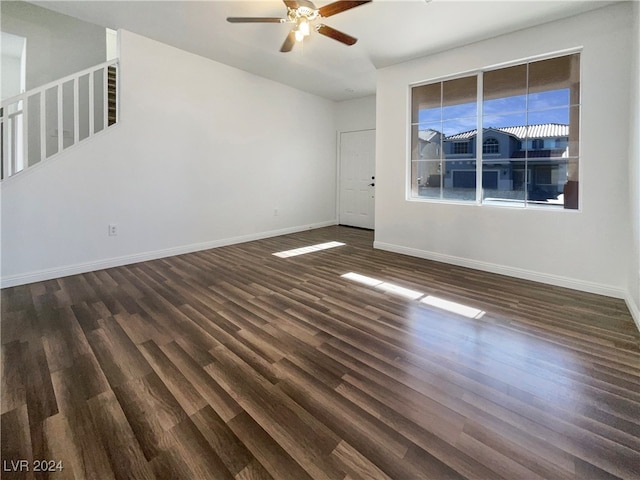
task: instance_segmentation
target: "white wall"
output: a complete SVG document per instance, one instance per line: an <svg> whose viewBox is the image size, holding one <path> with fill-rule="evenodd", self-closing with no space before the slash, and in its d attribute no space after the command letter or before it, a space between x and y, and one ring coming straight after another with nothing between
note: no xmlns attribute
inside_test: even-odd
<svg viewBox="0 0 640 480"><path fill-rule="evenodd" d="M0 97L3 99L7 99L21 93L21 59L18 57L3 55L1 60L1 64L0 68L1 72Z"/></svg>
<svg viewBox="0 0 640 480"><path fill-rule="evenodd" d="M631 4L625 2L582 15L513 33L383 69L378 72L377 107L376 247L599 293L624 297L627 285L627 266L630 259L629 198L629 100L631 75L629 61L632 38ZM455 205L406 201L408 157L409 84L576 47L582 47L581 183L581 211L545 211L470 205Z"/></svg>
<svg viewBox="0 0 640 480"><path fill-rule="evenodd" d="M376 97L373 95L356 99L343 101L336 104L336 128L338 132L343 132L376 129Z"/></svg>
<svg viewBox="0 0 640 480"><path fill-rule="evenodd" d="M100 63L106 61L106 45L104 28L21 1L2 1L0 5L0 26L2 31L27 38L26 67L26 90L31 89Z"/></svg>
<svg viewBox="0 0 640 480"><path fill-rule="evenodd" d="M1 54L0 73L0 98L6 99L22 93L23 85L23 73L22 62L26 47L26 38L0 31L0 50Z"/></svg>
<svg viewBox="0 0 640 480"><path fill-rule="evenodd" d="M640 144L638 140L640 129L640 3L633 2L633 14L634 48L630 60L632 72L631 79L632 90L630 97L631 108L629 126L629 180L630 202L630 224L632 235L630 248L631 256L628 265L628 290L627 303L640 330Z"/></svg>
<svg viewBox="0 0 640 480"><path fill-rule="evenodd" d="M120 124L58 157L2 183L2 281L5 286L235 242L305 228L335 223L335 189L336 179L334 103L291 88L121 30L121 73ZM106 229L110 223L118 224L118 236L109 237Z"/></svg>

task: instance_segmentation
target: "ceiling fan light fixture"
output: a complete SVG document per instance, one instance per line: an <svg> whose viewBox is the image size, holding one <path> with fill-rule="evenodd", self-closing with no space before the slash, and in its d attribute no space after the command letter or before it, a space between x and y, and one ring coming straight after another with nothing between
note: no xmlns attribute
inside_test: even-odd
<svg viewBox="0 0 640 480"><path fill-rule="evenodd" d="M310 32L310 25L309 20L305 17L301 17L296 20L296 25L294 31L295 38L297 42L302 42L305 37L309 36Z"/></svg>
<svg viewBox="0 0 640 480"><path fill-rule="evenodd" d="M304 17L299 20L298 26L298 30L302 32L303 36L308 36L310 33L310 28L309 21L305 18Z"/></svg>

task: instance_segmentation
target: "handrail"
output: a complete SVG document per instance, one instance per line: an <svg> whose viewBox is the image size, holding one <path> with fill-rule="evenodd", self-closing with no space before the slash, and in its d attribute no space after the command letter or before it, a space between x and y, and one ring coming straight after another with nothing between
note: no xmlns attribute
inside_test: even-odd
<svg viewBox="0 0 640 480"><path fill-rule="evenodd" d="M45 160L111 126L119 121L118 99L119 95L119 59L112 59L1 101L0 125L2 144L0 148L2 155L0 178L4 180L25 170L32 165ZM116 73L115 82L109 82L109 72L112 67ZM79 80L86 77L86 85L81 92ZM30 111L32 117L35 106L40 110L36 118L30 118ZM95 90L97 80L102 83L102 92ZM80 125L81 112L88 124ZM70 83L72 88L72 96L66 93Z"/></svg>
<svg viewBox="0 0 640 480"><path fill-rule="evenodd" d="M39 86L27 91L9 98L2 100L1 105L3 106L17 102L26 96L34 95L50 88L67 82L74 79L91 73L97 70L114 65L116 66L120 61L116 58L85 69L76 73L71 74L43 85Z"/></svg>

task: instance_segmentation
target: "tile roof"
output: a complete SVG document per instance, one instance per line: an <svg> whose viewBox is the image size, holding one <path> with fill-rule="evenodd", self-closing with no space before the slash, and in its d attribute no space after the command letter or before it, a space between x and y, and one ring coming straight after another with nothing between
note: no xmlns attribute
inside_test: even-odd
<svg viewBox="0 0 640 480"><path fill-rule="evenodd" d="M564 124L547 123L543 124L524 126L518 126L494 128L484 128L484 131L491 130L497 130L517 137L518 139L533 138L567 137L569 133L569 126ZM472 138L477 134L477 129L466 131L446 137L447 140L462 140Z"/></svg>

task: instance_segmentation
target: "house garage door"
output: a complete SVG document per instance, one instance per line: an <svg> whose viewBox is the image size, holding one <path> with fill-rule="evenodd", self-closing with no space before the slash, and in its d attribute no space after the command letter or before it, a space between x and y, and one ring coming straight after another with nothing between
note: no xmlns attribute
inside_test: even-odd
<svg viewBox="0 0 640 480"><path fill-rule="evenodd" d="M476 171L452 171L453 179L453 188L475 188L476 184ZM498 183L498 171L483 171L483 188L488 189L497 189Z"/></svg>

